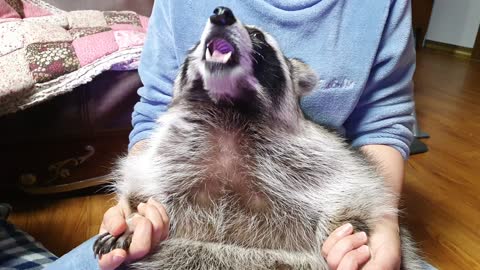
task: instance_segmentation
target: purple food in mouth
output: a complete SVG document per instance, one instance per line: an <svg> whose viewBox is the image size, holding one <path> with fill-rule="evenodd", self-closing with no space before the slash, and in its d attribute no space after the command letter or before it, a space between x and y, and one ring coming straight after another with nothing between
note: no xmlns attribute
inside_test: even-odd
<svg viewBox="0 0 480 270"><path fill-rule="evenodd" d="M219 38L220 39L215 39L209 42L208 47L208 48L212 54L216 51L220 52L222 54L226 54L230 52L232 52L233 54L234 49L233 45L227 41Z"/></svg>

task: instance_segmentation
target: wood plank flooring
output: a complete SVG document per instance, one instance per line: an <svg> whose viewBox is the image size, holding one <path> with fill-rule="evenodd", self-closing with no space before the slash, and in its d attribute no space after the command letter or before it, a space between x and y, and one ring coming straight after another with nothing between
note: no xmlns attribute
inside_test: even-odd
<svg viewBox="0 0 480 270"><path fill-rule="evenodd" d="M431 148L429 152L411 157L407 165L404 189L404 201L408 212L407 221L417 241L420 241L427 258L441 269L480 269L480 68L480 62L472 62L433 51L424 50L417 56L417 71L415 77L415 94L418 118L422 129L430 134L431 138L423 141Z"/></svg>
<svg viewBox="0 0 480 270"><path fill-rule="evenodd" d="M86 240L97 234L105 211L115 203L112 195L93 195L72 198L56 199L29 199L28 202L15 200L12 204L14 208L9 220L20 228L28 232L32 235L46 247L56 255L61 255L66 253Z"/></svg>
<svg viewBox="0 0 480 270"><path fill-rule="evenodd" d="M404 220L410 228L429 262L443 270L472 269L480 269L480 63L466 60L424 49L418 53L417 71L415 77L417 112L421 127L431 135L430 139L424 140L430 148L429 152L411 157L407 165L403 199L406 212ZM16 209L10 220L40 240L48 248L58 255L63 254L95 234L101 221L103 213L113 202L110 195L94 195L74 198L39 200L20 202L18 198L12 201Z"/></svg>

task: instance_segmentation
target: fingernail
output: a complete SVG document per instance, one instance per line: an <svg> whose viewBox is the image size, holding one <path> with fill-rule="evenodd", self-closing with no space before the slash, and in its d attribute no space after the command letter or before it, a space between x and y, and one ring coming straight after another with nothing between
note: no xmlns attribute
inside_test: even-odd
<svg viewBox="0 0 480 270"><path fill-rule="evenodd" d="M125 257L116 255L113 255L113 256L112 260L114 264L119 264L125 260Z"/></svg>
<svg viewBox="0 0 480 270"><path fill-rule="evenodd" d="M359 249L358 247L358 251L361 253L369 253L369 247L366 245L362 245Z"/></svg>
<svg viewBox="0 0 480 270"><path fill-rule="evenodd" d="M348 223L346 224L341 226L339 232L338 230L338 235L341 236L343 236L349 234L349 233L353 228L352 224Z"/></svg>
<svg viewBox="0 0 480 270"><path fill-rule="evenodd" d="M363 240L367 240L367 234L364 232L360 232L359 235L359 237Z"/></svg>

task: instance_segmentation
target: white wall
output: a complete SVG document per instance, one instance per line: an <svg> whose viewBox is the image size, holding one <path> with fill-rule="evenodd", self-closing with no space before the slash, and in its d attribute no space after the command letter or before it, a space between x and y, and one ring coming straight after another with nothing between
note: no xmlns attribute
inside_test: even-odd
<svg viewBox="0 0 480 270"><path fill-rule="evenodd" d="M427 32L426 39L439 42L466 47L473 48L480 22L480 0L435 0L428 31Z"/></svg>

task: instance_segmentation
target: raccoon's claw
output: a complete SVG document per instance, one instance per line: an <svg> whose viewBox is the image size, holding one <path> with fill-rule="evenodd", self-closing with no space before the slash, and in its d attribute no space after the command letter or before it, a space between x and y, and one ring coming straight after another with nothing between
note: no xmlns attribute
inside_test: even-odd
<svg viewBox="0 0 480 270"><path fill-rule="evenodd" d="M93 245L93 251L95 256L101 258L101 256L108 253L113 250L118 248L123 249L127 251L131 243L132 238L132 234L128 233L125 233L117 237L107 232L100 235L96 240Z"/></svg>

